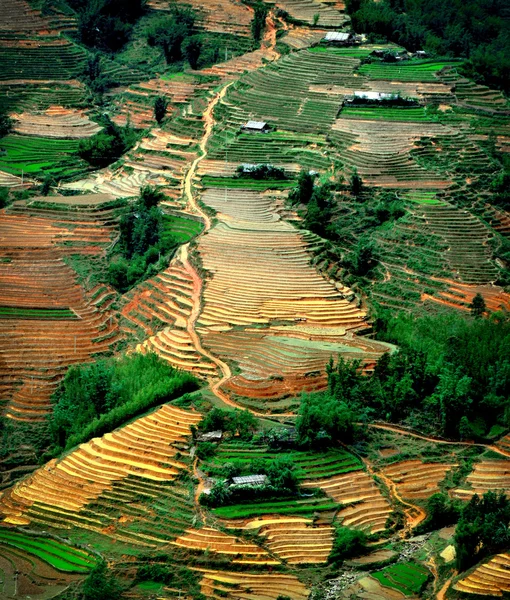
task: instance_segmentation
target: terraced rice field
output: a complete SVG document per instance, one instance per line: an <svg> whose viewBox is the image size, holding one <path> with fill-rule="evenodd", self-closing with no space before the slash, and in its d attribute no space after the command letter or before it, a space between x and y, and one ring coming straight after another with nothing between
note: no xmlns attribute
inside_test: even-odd
<svg viewBox="0 0 510 600"><path fill-rule="evenodd" d="M324 367L333 353L355 356L370 363L386 349L381 345L359 339L351 334L363 326L364 312L348 299L354 297L349 289L325 279L310 265L310 252L320 241L312 235L299 232L279 218L278 209L280 200L278 195L226 188L225 190L207 189L202 195L202 201L218 211L218 224L205 236L199 239L198 249L202 266L212 276L207 279L203 293L203 309L198 320L199 331L205 347L224 359L237 361L242 373L225 385L226 389L242 396L277 399L303 389L320 389L325 385ZM235 326L252 327L270 326L274 329L231 330Z"/></svg>
<svg viewBox="0 0 510 600"><path fill-rule="evenodd" d="M22 308L4 306L0 306L0 319L32 319L55 320L72 320L78 318L76 314L71 310L67 308Z"/></svg>
<svg viewBox="0 0 510 600"><path fill-rule="evenodd" d="M34 555L9 545L2 545L0 553L0 571L2 578L2 592L6 598L14 597L15 591L19 595L28 595L33 598L43 594L50 596L63 592L72 582L83 578L83 575L56 570L47 563Z"/></svg>
<svg viewBox="0 0 510 600"><path fill-rule="evenodd" d="M92 291L89 297L78 284L74 271L66 263L64 259L67 252L100 255L111 241L113 209L103 209L101 204L91 207L86 204L73 210L54 210L53 206L34 200L35 206L29 206L24 202L16 203L0 216L0 306L6 307L0 320L0 337L2 341L1 397L4 415L22 421L42 421L51 409L50 397L70 364L90 361L91 354L107 351L118 338L117 327L110 309L111 300L105 302Z"/></svg>
<svg viewBox="0 0 510 600"><path fill-rule="evenodd" d="M205 527L201 529L191 529L186 531L173 542L177 546L193 550L206 551L221 555L226 555L234 558L232 563L250 565L279 565L279 561L271 557L266 551L255 544L247 542L237 537L230 535L209 527Z"/></svg>
<svg viewBox="0 0 510 600"><path fill-rule="evenodd" d="M457 465L452 464L434 463L425 463L418 460L409 460L390 465L382 469L383 474L392 480L396 485L399 495L405 498L412 499L425 499L440 491L439 484L444 478L449 471Z"/></svg>
<svg viewBox="0 0 510 600"><path fill-rule="evenodd" d="M466 487L459 487L451 492L452 496L468 500L474 494L482 495L489 490L494 491L502 490L508 493L510 486L510 460L506 459L496 460L484 459L474 464L473 471L466 477Z"/></svg>
<svg viewBox="0 0 510 600"><path fill-rule="evenodd" d="M80 139L93 136L101 130L101 126L91 121L87 115L82 111L69 109L57 106L52 106L43 112L33 113L15 113L10 116L15 120L14 132L21 135L33 136L47 138L74 139Z"/></svg>
<svg viewBox="0 0 510 600"><path fill-rule="evenodd" d="M42 176L46 174L64 175L69 173L76 174L87 171L89 167L83 160L76 156L79 141L73 140L66 140L27 136L22 136L11 134L1 139L0 154L0 170L16 175L21 175L22 173Z"/></svg>
<svg viewBox="0 0 510 600"><path fill-rule="evenodd" d="M83 551L68 546L49 538L33 537L11 531L5 528L0 528L0 545L2 544L16 548L24 551L39 558L59 570L69 572L87 572L94 567L97 561L95 557Z"/></svg>
<svg viewBox="0 0 510 600"><path fill-rule="evenodd" d="M383 586L396 589L401 592L406 596L414 596L419 593L430 575L429 571L421 565L413 563L400 563L385 568L381 571L372 574L372 577L378 580Z"/></svg>
<svg viewBox="0 0 510 600"><path fill-rule="evenodd" d="M0 497L0 510L4 515L4 522L15 524L43 523L58 528L67 528L71 525L102 532L104 525L101 521L101 511L93 517L81 515L86 507L107 497L113 503L132 501L138 493L162 494L157 485L172 482L187 465L187 438L190 434L190 426L195 424L202 418L199 414L179 409L170 405L164 405L158 410L100 438L96 438L82 445L59 461L52 460L34 474L16 485ZM65 496L58 492L63 489L67 490Z"/></svg>
<svg viewBox="0 0 510 600"><path fill-rule="evenodd" d="M277 0L276 5L290 14L294 19L309 24L314 23L314 18L317 13L319 16L317 25L323 27L340 27L347 21L347 17L343 13L344 6L343 2L328 3L315 0Z"/></svg>
<svg viewBox="0 0 510 600"><path fill-rule="evenodd" d="M320 488L334 500L346 506L339 511L337 515L343 525L350 527L366 529L373 534L384 530L386 521L392 510L391 505L381 492L371 477L363 471L358 471L354 473L344 474L324 479L308 480L303 483L303 487L312 488Z"/></svg>
<svg viewBox="0 0 510 600"><path fill-rule="evenodd" d="M396 63L386 63L378 61L362 65L359 69L359 73L374 79L385 80L396 80L404 82L409 81L422 81L427 82L436 80L438 74L444 69L459 64L452 61L414 60Z"/></svg>
<svg viewBox="0 0 510 600"><path fill-rule="evenodd" d="M452 587L456 590L468 594L475 594L479 596L496 597L504 597L510 590L510 554L499 554L492 558L487 562L479 566L470 574L456 582Z"/></svg>
<svg viewBox="0 0 510 600"><path fill-rule="evenodd" d="M143 340L137 347L138 352L154 352L169 362L172 366L189 371L200 377L209 377L217 375L217 366L197 350L188 332L187 327L193 306L193 279L177 255L168 269L132 289L123 299L121 326L123 331Z"/></svg>
<svg viewBox="0 0 510 600"><path fill-rule="evenodd" d="M252 596L269 600L274 600L281 595L290 595L293 600L307 600L309 593L308 588L294 576L278 573L256 574L196 569L197 575L201 573L201 592L208 597L216 599L225 598L232 600L235 598Z"/></svg>
<svg viewBox="0 0 510 600"><path fill-rule="evenodd" d="M315 478L328 477L361 469L361 462L352 454L342 449L336 449L328 452L317 453L306 451L294 451L284 454L295 464L297 471L297 477L301 480ZM244 447L239 447L234 443L223 443L219 448L216 456L205 463L204 468L209 469L221 468L234 460L237 464L249 466L251 461L260 459L270 461L279 457L281 453L254 446Z"/></svg>
<svg viewBox="0 0 510 600"><path fill-rule="evenodd" d="M334 533L334 528L330 525L312 525L311 520L303 518L263 516L259 518L248 521L243 524L227 521L226 525L233 528L239 528L246 531L257 531L259 535L265 537L264 542L270 552L288 564L326 563L332 549Z"/></svg>

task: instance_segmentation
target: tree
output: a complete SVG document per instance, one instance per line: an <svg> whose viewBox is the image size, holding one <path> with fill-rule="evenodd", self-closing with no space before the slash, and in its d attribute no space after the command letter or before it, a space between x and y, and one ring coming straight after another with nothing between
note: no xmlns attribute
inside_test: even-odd
<svg viewBox="0 0 510 600"><path fill-rule="evenodd" d="M480 293L477 293L468 307L471 309L471 314L476 318L483 316L486 311L486 306L485 301L483 297Z"/></svg>
<svg viewBox="0 0 510 600"><path fill-rule="evenodd" d="M12 129L14 125L14 120L10 118L7 114L0 114L0 138L6 136Z"/></svg>
<svg viewBox="0 0 510 600"><path fill-rule="evenodd" d="M338 526L336 532L332 550L328 559L330 563L341 563L344 559L360 555L367 551L367 536L363 531L342 526Z"/></svg>
<svg viewBox="0 0 510 600"><path fill-rule="evenodd" d="M357 198L359 198L362 192L363 188L363 182L361 177L358 173L356 168L354 168L353 172L350 178L350 189L352 194Z"/></svg>
<svg viewBox="0 0 510 600"><path fill-rule="evenodd" d="M191 67L193 70L197 69L199 59L201 54L202 48L202 37L199 35L193 35L184 40L182 46L182 50Z"/></svg>
<svg viewBox="0 0 510 600"><path fill-rule="evenodd" d="M193 34L195 19L195 14L191 9L174 6L171 15L162 17L156 21L146 30L147 40L150 46L158 46L163 50L167 64L182 60L183 43L187 38Z"/></svg>
<svg viewBox="0 0 510 600"><path fill-rule="evenodd" d="M50 175L46 175L41 185L41 187L40 192L42 196L47 196L50 191L51 187L55 185L55 179Z"/></svg>
<svg viewBox="0 0 510 600"><path fill-rule="evenodd" d="M347 443L352 441L354 433L354 416L348 405L332 396L324 394L309 394L302 397L296 424L298 439L302 445L314 448L322 448L330 446L340 441Z"/></svg>
<svg viewBox="0 0 510 600"><path fill-rule="evenodd" d="M504 492L496 493L489 491L480 498L476 493L467 505L463 508L454 538L456 551L457 569L462 571L467 569L485 557L499 552L507 548L510 543L510 502Z"/></svg>
<svg viewBox="0 0 510 600"><path fill-rule="evenodd" d="M297 203L307 205L312 197L314 188L315 175L307 170L301 170L298 176L297 184L297 188L292 191L290 195L291 200Z"/></svg>
<svg viewBox="0 0 510 600"><path fill-rule="evenodd" d="M155 98L154 109L154 116L158 124L161 124L164 119L165 118L168 106L168 101L163 96L159 96Z"/></svg>
<svg viewBox="0 0 510 600"><path fill-rule="evenodd" d="M116 600L120 598L122 593L122 589L116 578L109 572L105 561L101 561L94 567L83 584L83 600Z"/></svg>
<svg viewBox="0 0 510 600"><path fill-rule="evenodd" d="M261 39L263 31L265 27L265 23L268 12L266 5L262 2L257 2L254 7L254 15L251 24L251 30L253 38L257 43Z"/></svg>

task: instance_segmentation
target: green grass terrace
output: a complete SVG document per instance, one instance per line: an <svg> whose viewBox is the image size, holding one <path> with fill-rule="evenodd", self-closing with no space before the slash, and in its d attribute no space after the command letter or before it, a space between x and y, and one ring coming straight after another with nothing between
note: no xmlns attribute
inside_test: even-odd
<svg viewBox="0 0 510 600"><path fill-rule="evenodd" d="M63 543L51 539L40 537L35 537L0 528L0 545L11 546L37 557L59 570L69 572L85 573L95 566L96 562L95 557L81 550L68 546Z"/></svg>
<svg viewBox="0 0 510 600"><path fill-rule="evenodd" d="M296 186L296 181L291 179L281 180L272 179L262 180L258 180L250 178L222 177L215 177L205 175L201 181L202 185L206 188L234 188L256 190L279 189L288 189Z"/></svg>
<svg viewBox="0 0 510 600"><path fill-rule="evenodd" d="M216 456L204 464L204 469L212 474L218 473L226 464L234 462L241 465L246 465L246 469L249 469L250 463L255 460L274 460L278 458L283 458L291 459L296 466L298 479L302 480L323 478L358 470L362 468L360 460L354 455L343 449L330 450L326 452L317 453L310 451L269 451L264 448L258 448L254 446L239 447L235 444L222 444L218 449ZM248 474L247 470L242 474Z"/></svg>
<svg viewBox="0 0 510 600"><path fill-rule="evenodd" d="M453 67L461 65L461 61L443 60L412 60L393 63L388 63L380 61L364 64L359 69L359 73L363 75L369 76L373 79L408 82L432 82L437 81L436 75L446 67Z"/></svg>
<svg viewBox="0 0 510 600"><path fill-rule="evenodd" d="M0 306L0 319L16 319L57 320L78 320L79 318L75 312L69 308L24 308L5 306Z"/></svg>

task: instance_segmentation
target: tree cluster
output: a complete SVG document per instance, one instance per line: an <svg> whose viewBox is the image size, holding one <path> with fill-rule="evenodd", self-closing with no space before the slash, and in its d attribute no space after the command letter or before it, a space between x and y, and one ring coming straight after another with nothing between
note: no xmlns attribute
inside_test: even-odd
<svg viewBox="0 0 510 600"><path fill-rule="evenodd" d="M336 527L335 537L333 543L333 547L328 559L330 563L337 564L348 558L359 556L367 552L367 536L365 532L357 529L351 529L341 525Z"/></svg>
<svg viewBox="0 0 510 600"><path fill-rule="evenodd" d="M197 389L198 383L190 374L178 372L154 354L135 354L119 359L103 359L91 364L72 366L52 397L53 403L53 412L50 425L54 446L61 449L70 447L111 430L120 425L128 419L155 406Z"/></svg>
<svg viewBox="0 0 510 600"><path fill-rule="evenodd" d="M266 18L268 13L268 9L266 5L262 2L258 1L253 5L254 15L251 24L251 31L253 39L257 42L261 40L265 27Z"/></svg>
<svg viewBox="0 0 510 600"><path fill-rule="evenodd" d="M126 44L130 37L134 25L145 9L145 0L66 0L67 4L78 14L78 39L87 46L108 52L117 52Z"/></svg>
<svg viewBox="0 0 510 600"><path fill-rule="evenodd" d="M224 466L218 474L223 477L214 485L209 494L201 494L200 503L206 506L215 507L236 504L245 501L263 501L279 499L295 495L298 485L296 469L292 459L283 456L272 460L256 459L248 463L237 461L233 461ZM255 475L267 475L267 484L263 486L245 485L232 485L232 478L241 475Z"/></svg>
<svg viewBox="0 0 510 600"><path fill-rule="evenodd" d="M413 51L423 49L437 55L468 58L465 70L467 74L488 85L506 90L510 90L510 25L507 13L507 2L503 0L454 0L450 3L439 0L347 0L346 7L351 16L353 28L357 31L389 39Z"/></svg>
<svg viewBox="0 0 510 600"><path fill-rule="evenodd" d="M476 493L470 501L462 510L454 538L455 542L457 566L459 571L464 571L486 557L507 550L510 546L510 502L504 492L496 493L489 491L480 498Z"/></svg>
<svg viewBox="0 0 510 600"><path fill-rule="evenodd" d="M496 315L489 319L473 318L453 313L447 313L433 316L415 317L404 315L376 322L381 337L400 346L396 352L384 354L379 360L371 376L363 376L360 362L339 360L328 365L328 391L322 394L307 396L303 398L296 426L301 441L312 446L326 445L339 440L349 442L354 433L353 422L378 419L405 424L423 431L455 439L485 439L494 425L510 426L510 359L506 350L510 345L510 318L506 315Z"/></svg>
<svg viewBox="0 0 510 600"><path fill-rule="evenodd" d="M82 600L117 600L121 598L123 590L121 585L115 576L109 571L105 561L101 561L92 569L89 575L85 580L82 587Z"/></svg>
<svg viewBox="0 0 510 600"><path fill-rule="evenodd" d="M214 407L211 411L208 412L198 426L199 432L221 431L225 433L229 433L233 436L237 436L243 440L248 440L252 438L254 432L257 428L257 419L247 410L226 410Z"/></svg>
<svg viewBox="0 0 510 600"><path fill-rule="evenodd" d="M116 161L133 146L136 140L136 134L130 126L120 127L114 123L107 117L103 117L99 123L103 125L103 129L92 137L80 140L78 151L79 156L85 160L92 166L98 168L106 167Z"/></svg>
<svg viewBox="0 0 510 600"><path fill-rule="evenodd" d="M286 180L287 176L283 168L276 167L270 164L259 164L251 166L239 165L236 170L236 177L241 178L248 178L258 180Z"/></svg>
<svg viewBox="0 0 510 600"><path fill-rule="evenodd" d="M322 449L335 444L339 440L345 443L352 443L355 433L355 420L356 416L350 408L348 403L341 398L341 394L323 393L325 394L307 394L302 397L298 417L296 421L296 428L299 444L308 447L316 449ZM351 373L350 369L347 365L344 372ZM353 366L353 376L357 378L357 374ZM336 373L341 370L337 365ZM344 365L343 361L338 365ZM351 381L351 386L355 383Z"/></svg>
<svg viewBox="0 0 510 600"><path fill-rule="evenodd" d="M146 31L147 39L149 46L156 46L162 49L165 59L168 64L174 63L182 60L186 57L192 69L198 68L200 56L202 52L203 42L202 36L198 34L195 25L196 16L193 10L189 8L174 6L170 15L161 17L150 25Z"/></svg>
<svg viewBox="0 0 510 600"><path fill-rule="evenodd" d="M147 186L141 190L140 198L121 216L119 224L119 239L111 257L107 275L108 282L119 291L123 293L144 278L156 273L161 269L160 261L175 251L178 246L178 242L169 232L165 232L164 221L164 215L158 204L165 196L153 187Z"/></svg>

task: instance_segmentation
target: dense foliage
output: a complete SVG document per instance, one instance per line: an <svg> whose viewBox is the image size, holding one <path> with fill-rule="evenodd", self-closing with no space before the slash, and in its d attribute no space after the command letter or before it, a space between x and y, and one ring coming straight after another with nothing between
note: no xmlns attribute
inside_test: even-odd
<svg viewBox="0 0 510 600"><path fill-rule="evenodd" d="M248 178L258 180L283 180L287 179L284 169L268 164L258 164L256 165L239 165L236 170L236 176L240 178Z"/></svg>
<svg viewBox="0 0 510 600"><path fill-rule="evenodd" d="M101 122L103 129L92 137L83 139L79 142L78 152L79 156L85 160L91 165L98 168L106 167L117 160L132 147L136 140L136 135L133 129L129 126L123 127L119 127L108 118L104 117Z"/></svg>
<svg viewBox="0 0 510 600"><path fill-rule="evenodd" d="M84 582L82 589L82 600L116 600L121 598L122 594L122 587L114 575L109 572L107 565L105 561L101 561L93 568L90 574Z"/></svg>
<svg viewBox="0 0 510 600"><path fill-rule="evenodd" d="M11 131L14 124L14 122L8 115L1 112L0 113L0 138L5 136Z"/></svg>
<svg viewBox="0 0 510 600"><path fill-rule="evenodd" d="M150 25L146 32L148 42L150 46L159 46L163 51L167 64L181 60L183 56L183 45L186 39L194 34L195 18L195 14L192 9L174 6L170 15L161 17Z"/></svg>
<svg viewBox="0 0 510 600"><path fill-rule="evenodd" d="M66 0L67 4L78 14L78 39L87 46L105 51L112 52L120 50L129 39L134 24L143 13L145 8L145 0Z"/></svg>
<svg viewBox="0 0 510 600"><path fill-rule="evenodd" d="M304 395L301 401L298 417L296 421L296 428L298 436L298 440L301 445L316 448L325 448L340 440L345 443L353 442L354 432L354 422L355 416L348 404L341 399L340 394L331 393ZM358 377L355 370L344 369L348 380L345 385L353 385L353 379Z"/></svg>
<svg viewBox="0 0 510 600"><path fill-rule="evenodd" d="M298 486L295 466L292 459L283 456L273 460L255 459L247 464L234 461L224 466L222 474L225 478L220 480L214 485L209 494L201 494L200 499L201 504L211 507L216 507L234 504L249 500L250 501L278 499L294 496ZM231 484L231 478L242 474L257 475L267 475L267 484L262 486Z"/></svg>
<svg viewBox="0 0 510 600"><path fill-rule="evenodd" d="M261 38L264 31L266 18L268 13L268 9L266 5L262 2L256 2L253 6L254 11L254 15L251 24L251 30L254 41L260 41Z"/></svg>
<svg viewBox="0 0 510 600"><path fill-rule="evenodd" d="M329 557L329 562L334 563L339 563L346 559L364 554L367 550L367 536L365 532L361 530L349 528L341 525L336 527L335 537L333 543L333 547Z"/></svg>
<svg viewBox="0 0 510 600"><path fill-rule="evenodd" d="M148 186L142 189L138 199L121 217L119 224L119 239L112 253L107 276L108 282L120 292L125 292L141 280L160 271L163 266L161 261L165 262L178 246L178 242L170 233L165 231L164 215L158 203L166 197L154 188Z"/></svg>
<svg viewBox="0 0 510 600"><path fill-rule="evenodd" d="M426 504L426 509L427 517L415 530L415 534L419 534L449 526L456 523L460 514L459 501L452 500L445 494L438 492L428 498Z"/></svg>
<svg viewBox="0 0 510 600"><path fill-rule="evenodd" d="M221 431L225 433L229 433L233 436L238 436L243 440L250 440L257 427L257 421L253 414L246 410L225 410L216 407L209 411L199 425L198 429L202 432Z"/></svg>
<svg viewBox="0 0 510 600"><path fill-rule="evenodd" d="M504 0L455 0L448 2L437 0L348 0L346 4L352 19L353 28L358 32L387 38L412 50L424 49L438 55L461 57L468 59L466 67L467 74L490 86L510 90L510 22L508 18L508 3Z"/></svg>
<svg viewBox="0 0 510 600"><path fill-rule="evenodd" d="M459 522L457 526L454 538L455 542L457 566L458 570L462 571L472 566L485 557L507 550L510 546L510 501L504 492L496 493L489 491L481 498L475 494L467 505L463 508Z"/></svg>
<svg viewBox="0 0 510 600"><path fill-rule="evenodd" d="M95 363L71 367L53 397L54 406L51 427L54 445L59 448L69 448L90 438L94 435L100 435L115 428L130 418L141 413L154 406L161 404L198 388L198 383L191 375L177 371L154 354L143 355L134 354L117 359L110 358L100 360Z"/></svg>
<svg viewBox="0 0 510 600"><path fill-rule="evenodd" d="M371 376L362 376L360 363L341 360L328 365L328 392L303 397L296 426L301 442L314 446L326 445L337 440L349 442L353 435L353 421L367 421L378 419L405 424L425 432L439 434L456 439L483 439L491 434L494 425L499 432L510 425L510 358L506 349L510 346L510 318L505 314L496 314L489 318L475 318L448 312L440 315L416 317L405 315L378 321L379 336L399 346L397 351L382 355Z"/></svg>

